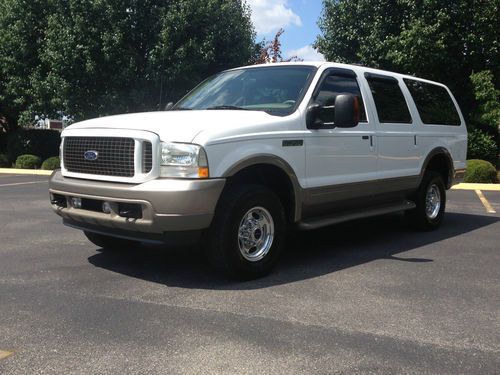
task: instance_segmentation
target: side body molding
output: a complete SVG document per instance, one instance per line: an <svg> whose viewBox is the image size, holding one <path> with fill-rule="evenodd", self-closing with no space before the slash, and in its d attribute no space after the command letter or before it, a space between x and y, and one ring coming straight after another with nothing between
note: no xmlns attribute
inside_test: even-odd
<svg viewBox="0 0 500 375"><path fill-rule="evenodd" d="M259 154L241 160L230 167L224 172L222 177L231 177L244 169L256 165L271 165L280 168L288 177L291 183L293 190L293 199L294 215L293 219L295 223L301 220L302 216L303 189L300 185L295 172L291 166L283 159L271 154Z"/></svg>

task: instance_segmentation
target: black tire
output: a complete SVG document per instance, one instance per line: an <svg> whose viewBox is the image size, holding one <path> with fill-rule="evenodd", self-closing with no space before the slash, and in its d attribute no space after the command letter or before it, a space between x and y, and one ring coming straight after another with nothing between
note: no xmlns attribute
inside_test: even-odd
<svg viewBox="0 0 500 375"><path fill-rule="evenodd" d="M446 189L442 175L433 171L427 171L424 176L420 185L417 191L412 198L416 204L416 208L405 212L406 217L410 225L416 229L430 231L438 228L443 220L446 202ZM438 194L439 196L434 195L434 201L439 201L439 209L434 204L430 204L427 208L426 200L429 192L431 198L433 195L430 189L437 189ZM430 209L434 206L434 210Z"/></svg>
<svg viewBox="0 0 500 375"><path fill-rule="evenodd" d="M135 247L135 246L139 245L139 242L120 238L113 237L92 232L84 231L84 233L88 240L97 246L105 250L124 250Z"/></svg>
<svg viewBox="0 0 500 375"><path fill-rule="evenodd" d="M258 185L243 185L229 187L223 194L216 210L212 224L206 236L205 249L208 259L214 267L233 279L246 280L254 279L268 274L276 264L285 242L286 232L286 220L283 206L278 196L264 186ZM271 222L274 228L274 235L268 243L271 226ZM258 245L251 246L256 240ZM250 237L248 241L242 239ZM244 235L240 236L241 229Z"/></svg>

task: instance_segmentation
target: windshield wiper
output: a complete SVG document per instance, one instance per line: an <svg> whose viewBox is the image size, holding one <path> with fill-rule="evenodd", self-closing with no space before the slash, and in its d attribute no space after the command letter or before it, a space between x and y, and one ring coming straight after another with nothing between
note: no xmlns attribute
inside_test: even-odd
<svg viewBox="0 0 500 375"><path fill-rule="evenodd" d="M241 107L229 105L218 105L220 106L216 106L205 108L208 110L250 110L242 107Z"/></svg>
<svg viewBox="0 0 500 375"><path fill-rule="evenodd" d="M191 108L177 107L176 108L172 108L171 111L179 111L192 110Z"/></svg>

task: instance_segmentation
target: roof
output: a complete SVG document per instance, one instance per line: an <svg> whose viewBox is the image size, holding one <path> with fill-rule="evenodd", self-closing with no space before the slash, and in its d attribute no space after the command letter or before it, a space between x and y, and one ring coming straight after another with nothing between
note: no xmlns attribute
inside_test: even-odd
<svg viewBox="0 0 500 375"><path fill-rule="evenodd" d="M380 69L372 68L356 64L348 64L332 62L320 61L298 61L296 62L282 62L265 64L261 64L238 67L239 68L230 69L228 70L235 70L243 68L252 68L278 66L312 66L317 68L324 67L335 67L347 69L350 69L358 73L365 72L384 75L390 75L394 77L412 79L439 85L445 87L447 87L441 83L414 76Z"/></svg>

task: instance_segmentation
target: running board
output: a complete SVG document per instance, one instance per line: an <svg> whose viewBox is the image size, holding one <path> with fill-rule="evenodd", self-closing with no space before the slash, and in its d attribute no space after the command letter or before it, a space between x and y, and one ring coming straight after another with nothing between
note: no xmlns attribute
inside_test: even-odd
<svg viewBox="0 0 500 375"><path fill-rule="evenodd" d="M356 219L364 218L386 214L401 211L409 210L416 207L415 203L411 201L404 201L396 204L379 206L369 208L363 211L352 211L336 215L314 218L299 222L297 224L298 229L303 230L312 230L331 225Z"/></svg>

